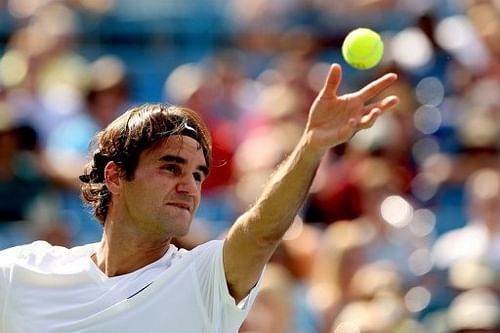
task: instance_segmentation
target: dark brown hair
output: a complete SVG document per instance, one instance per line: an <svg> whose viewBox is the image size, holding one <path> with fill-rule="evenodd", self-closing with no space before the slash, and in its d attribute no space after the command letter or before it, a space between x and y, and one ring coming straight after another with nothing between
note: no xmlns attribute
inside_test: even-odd
<svg viewBox="0 0 500 333"><path fill-rule="evenodd" d="M124 179L132 180L141 154L145 150L152 147L171 135L184 135L192 137L198 141L202 149L208 167L210 168L212 148L210 135L206 125L198 114L188 108L158 104L147 104L132 108L116 119L94 137L91 144L91 159L85 167L80 179L83 183L81 187L81 195L83 200L93 211L100 223L104 224L108 212L108 208L111 201L111 194L104 182L104 170L108 162L113 161L122 169Z"/></svg>

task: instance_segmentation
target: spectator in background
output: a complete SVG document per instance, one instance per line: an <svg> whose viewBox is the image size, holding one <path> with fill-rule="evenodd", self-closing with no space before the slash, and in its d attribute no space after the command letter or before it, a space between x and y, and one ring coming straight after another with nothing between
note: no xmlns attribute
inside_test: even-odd
<svg viewBox="0 0 500 333"><path fill-rule="evenodd" d="M466 197L468 217L468 222L464 227L455 229L445 233L437 239L432 251L435 272L441 276L441 283L434 287L436 298L434 302L441 306L436 316L446 313L446 308L463 297L459 295L475 290L483 289L488 293L499 295L498 281L500 281L500 176L498 169L492 169L484 168L472 173L466 183ZM464 323L456 313L463 310L450 309L453 322L448 324L455 327L457 322Z"/></svg>
<svg viewBox="0 0 500 333"><path fill-rule="evenodd" d="M283 333L296 332L293 326L294 313L293 309L294 305L293 298L293 282L288 271L280 265L269 263L263 275L259 293L251 310L248 317L243 324L239 332L242 333L250 333L254 332L265 333Z"/></svg>
<svg viewBox="0 0 500 333"><path fill-rule="evenodd" d="M470 175L466 183L466 195L468 218L468 222L466 226L448 232L438 238L433 250L434 263L438 269L451 269L454 265L467 260L478 260L495 271L500 267L500 174L498 169L488 169L484 168L477 171Z"/></svg>
<svg viewBox="0 0 500 333"><path fill-rule="evenodd" d="M5 110L0 109L0 220L3 222L13 222L26 220L30 206L38 195L43 191L46 183L36 165L32 164L28 159L24 158L23 151L20 146L21 142L20 134Z"/></svg>
<svg viewBox="0 0 500 333"><path fill-rule="evenodd" d="M102 56L89 65L90 80L85 95L86 106L84 110L68 120L61 123L56 127L48 138L46 148L48 160L52 168L54 178L64 186L71 188L79 188L78 177L86 160L90 139L123 111L128 100L125 66L121 60L113 56Z"/></svg>
<svg viewBox="0 0 500 333"><path fill-rule="evenodd" d="M86 70L87 61L74 50L77 29L76 16L72 9L60 2L52 2L40 8L31 16L26 19L26 24L22 26L10 36L7 49L3 57L8 62L0 76L8 87L7 99L13 110L12 115L17 122L28 124L34 128L39 135L40 145L44 148L47 138L53 129L61 122L75 115L80 112L83 104L82 92L87 82Z"/></svg>
<svg viewBox="0 0 500 333"><path fill-rule="evenodd" d="M338 221L328 226L323 235L322 245L318 254L311 286L313 293L318 296L316 308L321 311L324 324L324 332L335 329L344 320L335 318L346 311L351 314L351 307L375 307L375 303L366 304L357 303L366 300L377 301L379 296L390 295L394 307L399 308L407 291L422 282L422 276L430 270L430 257L424 258L431 241L415 236L409 228L413 214L412 202L402 192L404 182L398 173L385 158L368 156L357 163L352 173L353 178L361 193L361 216L351 221ZM380 327L376 328L372 322L363 322L360 317L371 316L366 313L360 316L359 323L349 316L362 332L372 332L366 328L372 325L373 332L390 332L412 314L407 309L401 308L394 318L387 318L387 323L380 322ZM425 261L417 266L411 258L419 253L424 255L418 259ZM421 266L428 266L428 270L422 270Z"/></svg>
<svg viewBox="0 0 500 333"><path fill-rule="evenodd" d="M303 333L318 333L322 324L321 319L316 311L311 293L311 281L315 259L318 254L319 243L321 242L321 230L314 226L303 222L301 218L296 217L295 221L283 237L283 241L277 249L270 260L270 267L267 267L263 277L263 297L258 296L254 308L250 311L248 320L243 327L248 331L260 329L266 332L273 332L270 328L280 329L286 332ZM262 313L269 307L269 316Z"/></svg>
<svg viewBox="0 0 500 333"><path fill-rule="evenodd" d="M29 142L30 138L36 141L36 135L30 127L22 127L15 124L10 114L6 109L7 105L0 102L0 248L8 247L20 242L29 241L35 232L29 224L32 217L30 212L36 201L46 194L49 188L49 182L44 176L39 164L35 157L36 153L31 145L37 142Z"/></svg>
<svg viewBox="0 0 500 333"><path fill-rule="evenodd" d="M53 130L47 141L46 151L47 172L52 181L60 186L62 199L61 210L66 213L68 222L73 230L76 244L98 239L101 230L82 204L79 195L79 185L78 177L82 170L87 158L89 142L94 135L124 110L128 101L128 89L125 64L115 56L102 56L89 65L90 78L88 90L86 92L86 110L63 122Z"/></svg>

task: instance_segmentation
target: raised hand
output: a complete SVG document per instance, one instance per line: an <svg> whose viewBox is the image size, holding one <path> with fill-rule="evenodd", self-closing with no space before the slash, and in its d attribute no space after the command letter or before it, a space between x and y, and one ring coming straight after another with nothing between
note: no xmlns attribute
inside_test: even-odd
<svg viewBox="0 0 500 333"><path fill-rule="evenodd" d="M331 147L347 141L359 130L371 127L382 113L398 104L399 100L396 96L389 96L377 102L368 102L389 86L397 79L397 75L393 73L387 74L370 83L358 91L340 96L337 96L337 91L342 79L342 71L340 65L333 64L330 69L324 85L311 107L305 133L308 137L310 146L321 151L325 150Z"/></svg>

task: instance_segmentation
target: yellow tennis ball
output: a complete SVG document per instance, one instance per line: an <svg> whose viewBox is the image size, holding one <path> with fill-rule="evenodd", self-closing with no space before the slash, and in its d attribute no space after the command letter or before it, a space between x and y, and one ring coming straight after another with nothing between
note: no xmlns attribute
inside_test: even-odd
<svg viewBox="0 0 500 333"><path fill-rule="evenodd" d="M350 32L345 39L342 46L342 54L346 62L357 69L369 69L377 65L380 61L383 55L384 49L383 41L378 33L368 28L359 28Z"/></svg>

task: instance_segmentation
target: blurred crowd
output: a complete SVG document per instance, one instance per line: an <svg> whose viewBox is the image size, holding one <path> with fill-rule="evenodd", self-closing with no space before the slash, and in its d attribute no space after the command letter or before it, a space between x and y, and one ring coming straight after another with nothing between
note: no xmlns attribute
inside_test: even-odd
<svg viewBox="0 0 500 333"><path fill-rule="evenodd" d="M221 237L237 216L253 203L266 180L296 143L304 127L309 105L319 90L331 61L344 65L343 92L354 91L384 72L395 71L401 78L387 93L399 95L401 102L396 109L384 115L371 130L358 133L349 143L332 149L322 161L308 199L264 273L261 291L241 333L341 333L500 332L500 1L490 0L278 0L144 1L84 0L0 0L0 249L42 238L56 245L72 246L100 240L101 228L79 200L79 177L92 136L129 106L149 101L185 105L199 112L210 126L214 144L214 167L205 184L203 200L189 236L175 241L187 249L213 238ZM340 45L347 32L362 25L380 31L385 43L384 59L375 69L364 71L350 69L340 57Z"/></svg>

